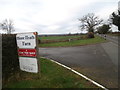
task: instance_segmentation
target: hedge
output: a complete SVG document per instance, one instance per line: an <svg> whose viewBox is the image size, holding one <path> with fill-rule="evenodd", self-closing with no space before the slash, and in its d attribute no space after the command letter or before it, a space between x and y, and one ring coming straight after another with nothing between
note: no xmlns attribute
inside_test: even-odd
<svg viewBox="0 0 120 90"><path fill-rule="evenodd" d="M38 39L40 45L41 44L51 43L62 42L66 42L78 40L83 40L88 38L85 36L84 37L82 36L78 38L63 39L51 40L47 39L49 40L42 40Z"/></svg>
<svg viewBox="0 0 120 90"><path fill-rule="evenodd" d="M6 81L10 75L12 75L19 67L19 63L17 49L16 39L16 35L14 34L3 34L2 37L2 73L3 85L5 80Z"/></svg>

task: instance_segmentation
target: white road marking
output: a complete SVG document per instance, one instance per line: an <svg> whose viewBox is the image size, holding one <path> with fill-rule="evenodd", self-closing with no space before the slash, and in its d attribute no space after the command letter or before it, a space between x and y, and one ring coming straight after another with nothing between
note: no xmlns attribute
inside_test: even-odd
<svg viewBox="0 0 120 90"><path fill-rule="evenodd" d="M48 59L53 62L63 67L64 67L69 70L80 76L94 84L99 87L105 90L109 90L107 88L100 84L96 82L82 74L69 67L62 64L54 60L44 57L41 57L47 59Z"/></svg>

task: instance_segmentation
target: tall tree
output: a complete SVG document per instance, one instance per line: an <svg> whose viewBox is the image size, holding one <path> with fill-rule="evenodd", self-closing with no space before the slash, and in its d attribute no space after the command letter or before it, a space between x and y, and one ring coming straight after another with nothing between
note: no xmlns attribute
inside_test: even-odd
<svg viewBox="0 0 120 90"><path fill-rule="evenodd" d="M103 25L99 27L98 28L98 33L101 34L105 34L109 32L110 26L106 24Z"/></svg>
<svg viewBox="0 0 120 90"><path fill-rule="evenodd" d="M111 17L112 21L113 24L117 26L118 26L118 30L120 31L120 11L118 9L118 13L113 12Z"/></svg>
<svg viewBox="0 0 120 90"><path fill-rule="evenodd" d="M95 27L102 23L103 20L102 19L98 19L100 18L94 15L96 14L92 13L87 13L89 14L85 15L81 18L79 20L81 23L80 27L81 29L85 29L89 32L93 32L94 34Z"/></svg>
<svg viewBox="0 0 120 90"><path fill-rule="evenodd" d="M5 19L1 24L0 22L0 28L8 34L10 34L15 31L13 25L13 21L9 19L10 20Z"/></svg>

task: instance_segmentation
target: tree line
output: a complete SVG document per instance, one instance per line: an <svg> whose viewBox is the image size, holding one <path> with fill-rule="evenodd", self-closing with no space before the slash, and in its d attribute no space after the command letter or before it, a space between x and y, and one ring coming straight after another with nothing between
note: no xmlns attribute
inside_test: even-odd
<svg viewBox="0 0 120 90"><path fill-rule="evenodd" d="M111 27L109 27L113 24L117 26L118 26L118 30L120 31L120 12L118 9L118 13L113 12L110 16L110 17L107 22L107 24L103 23L103 20L101 19L93 13L88 13L88 14L83 16L82 18L78 19L80 22L80 26L79 26L81 30L87 30L89 32L93 32L94 33L96 29L98 33L104 34L108 32Z"/></svg>

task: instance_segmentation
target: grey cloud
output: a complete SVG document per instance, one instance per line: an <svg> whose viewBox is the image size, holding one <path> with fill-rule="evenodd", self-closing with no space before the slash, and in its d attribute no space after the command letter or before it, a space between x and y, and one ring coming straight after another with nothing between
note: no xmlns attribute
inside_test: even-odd
<svg viewBox="0 0 120 90"><path fill-rule="evenodd" d="M38 25L34 24L32 28L33 28L34 31L34 29L37 30L39 32L44 32L45 28L46 30L48 26L44 25L42 25L36 24Z"/></svg>
<svg viewBox="0 0 120 90"><path fill-rule="evenodd" d="M88 13L94 13L99 12L99 11L104 9L106 7L112 6L116 6L117 4L117 2L115 1L107 2L103 1L105 2L101 1L97 1L99 2L93 2L93 3L86 6L86 7L79 11L78 9L78 12L75 14L77 18L81 18L82 16L87 14ZM104 14L104 13L103 12L103 14Z"/></svg>
<svg viewBox="0 0 120 90"><path fill-rule="evenodd" d="M43 25L42 22L40 24L38 20L38 22L33 19L32 20L32 16L34 16L34 18L37 13L43 12L41 11L42 9L44 14L43 6L44 8L44 5L42 1L43 0L17 0L13 1L7 0L1 0L0 3L0 7L4 7L5 9L5 6L10 5L8 6L13 6L13 8L18 8L18 11L22 15L16 19L19 20L17 21L24 22L30 24L32 24L32 26L29 26L34 30L38 30L38 32L43 32L41 33L47 32L49 25ZM60 22L54 24L54 25L59 26L54 32L55 33L65 33L70 31L74 31L70 29L78 28L79 24L77 23L76 23L78 18L80 18L84 15L88 13L94 13L98 12L108 6L113 5L117 5L117 1L113 0L115 1L109 2L105 2L101 1L97 2L97 1L90 4L81 9L81 8L78 7L76 11L70 11L75 13L70 13L70 15L68 17L70 16L70 18ZM45 15L46 18L49 15ZM61 13L61 17L62 15L63 14L65 13ZM42 16L44 17L44 15L40 15ZM19 10L19 9L21 10L20 12ZM50 15L52 15L51 12ZM53 3L55 2L50 2ZM21 29L16 29L19 30ZM41 14L37 14L39 15Z"/></svg>

